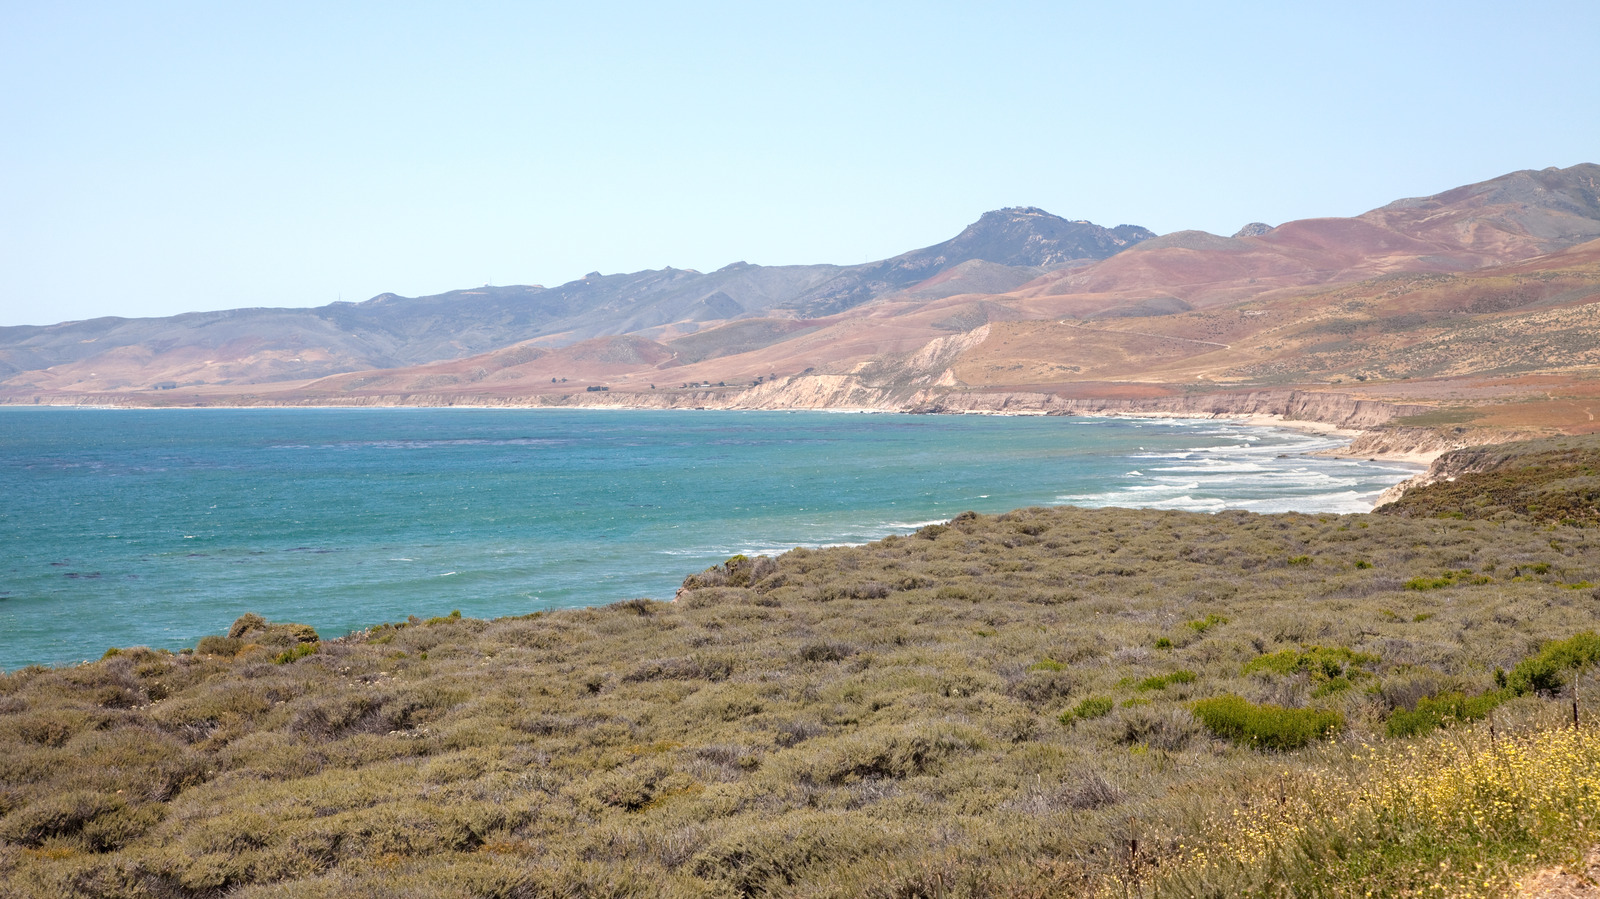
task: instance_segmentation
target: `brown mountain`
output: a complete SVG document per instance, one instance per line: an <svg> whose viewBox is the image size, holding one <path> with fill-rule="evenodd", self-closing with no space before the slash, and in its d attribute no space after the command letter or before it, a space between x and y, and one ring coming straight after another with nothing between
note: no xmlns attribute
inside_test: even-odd
<svg viewBox="0 0 1600 899"><path fill-rule="evenodd" d="M0 328L0 385L8 394L150 390L162 385L232 387L306 380L342 372L403 367L467 357L531 340L556 347L592 338L628 334L669 340L694 334L718 323L756 317L803 319L834 314L941 277L963 289L997 290L1018 286L1049 270L1104 258L1154 234L1129 224L1110 229L1025 207L991 212L950 240L886 260L855 266L756 266L738 262L710 274L677 269L608 275L596 273L552 289L537 286L485 287L416 299L386 293L363 303L338 303L314 309L243 309L151 319L106 318L41 327Z"/></svg>
<svg viewBox="0 0 1600 899"><path fill-rule="evenodd" d="M1352 281L1401 272L1463 272L1537 256L1600 237L1600 166L1588 164L1565 169L1517 172L1429 197L1400 200L1352 219L1324 218L1289 222L1254 236L1225 238L1203 232L1185 231L1159 237L1106 261L1077 271L1047 275L1018 294L1039 301L1028 307L1038 315L1096 315L1156 295L1175 298L1196 309L1254 299L1273 290Z"/></svg>
<svg viewBox="0 0 1600 899"><path fill-rule="evenodd" d="M866 266L757 267L737 264L707 275L677 270L591 277L559 288L492 288L418 300L392 297L336 308L218 313L204 327L230 337L199 350L148 322L118 325L141 333L143 341L99 351L89 322L0 336L0 357L18 368L0 387L13 401L67 397L147 402L620 403L663 405L872 405L897 409L938 400L983 406L975 396L1170 397L1213 391L1307 388L1365 398L1464 404L1509 426L1546 425L1581 431L1600 402L1585 406L1588 377L1600 371L1600 196L1600 165L1519 172L1432 196L1398 201L1356 217L1248 226L1232 238L1191 231L1156 237L1128 225L1110 230L1022 207L991 212L950 241ZM387 356L367 370L308 380L311 366L353 366L360 354L331 348L330 332ZM286 339L265 339L231 319L265 320L279 316ZM44 358L74 339L78 357L42 372L26 355ZM153 372L173 382L209 381L164 391L146 389ZM254 384L218 383L202 373L231 371ZM533 336L505 341L517 326Z"/></svg>

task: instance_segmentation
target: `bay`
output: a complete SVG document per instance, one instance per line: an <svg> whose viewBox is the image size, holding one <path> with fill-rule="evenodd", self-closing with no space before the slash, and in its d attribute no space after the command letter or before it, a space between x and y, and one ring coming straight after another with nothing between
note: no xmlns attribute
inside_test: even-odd
<svg viewBox="0 0 1600 899"><path fill-rule="evenodd" d="M1339 440L1224 421L697 411L407 409L95 410L6 407L0 418L0 670L97 658L110 645L177 649L225 628L243 612L310 624L326 637L413 615L501 616L639 597L670 598L683 577L735 554L779 553L794 547L864 542L975 511L1064 503L1183 509L1330 512L1365 511L1380 490L1415 472L1414 466L1307 457Z"/></svg>

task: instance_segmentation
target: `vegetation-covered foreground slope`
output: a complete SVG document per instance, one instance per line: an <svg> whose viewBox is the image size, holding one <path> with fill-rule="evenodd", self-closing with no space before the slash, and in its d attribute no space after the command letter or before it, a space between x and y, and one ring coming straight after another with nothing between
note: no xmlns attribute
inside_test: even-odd
<svg viewBox="0 0 1600 899"><path fill-rule="evenodd" d="M334 641L249 616L185 654L127 650L76 668L29 668L0 679L0 883L6 896L688 896L1503 895L1525 870L1579 855L1600 825L1600 735L1587 721L1597 688L1600 530L1502 515L1486 518L1219 514L1062 508L973 516L869 545L736 560L690 578L676 603L639 601L490 621L450 618L386 625ZM1571 729L1573 695L1586 724Z"/></svg>
<svg viewBox="0 0 1600 899"><path fill-rule="evenodd" d="M1419 517L1522 519L1546 523L1600 526L1600 436L1556 437L1510 444L1497 444L1456 450L1440 461L1434 482L1406 492L1397 500L1380 508L1384 514Z"/></svg>

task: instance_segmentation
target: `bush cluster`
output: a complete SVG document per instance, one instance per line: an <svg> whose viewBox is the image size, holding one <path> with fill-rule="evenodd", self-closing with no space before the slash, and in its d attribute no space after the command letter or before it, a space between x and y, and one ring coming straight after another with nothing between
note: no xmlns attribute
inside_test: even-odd
<svg viewBox="0 0 1600 899"><path fill-rule="evenodd" d="M1600 634L1586 630L1569 638L1548 643L1535 655L1518 663L1508 676L1506 686L1514 693L1520 695L1531 693L1555 694L1569 683L1569 679L1583 670L1600 663Z"/></svg>
<svg viewBox="0 0 1600 899"><path fill-rule="evenodd" d="M1291 708L1272 705L1259 705L1232 694L1198 700L1193 707L1194 715L1214 734L1245 745L1274 750L1291 750L1301 748L1316 740L1332 737L1344 727L1344 717L1339 711Z"/></svg>

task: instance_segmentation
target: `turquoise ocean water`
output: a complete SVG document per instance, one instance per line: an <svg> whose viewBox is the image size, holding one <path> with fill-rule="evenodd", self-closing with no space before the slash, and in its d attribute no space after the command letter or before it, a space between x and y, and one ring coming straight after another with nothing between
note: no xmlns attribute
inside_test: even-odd
<svg viewBox="0 0 1600 899"><path fill-rule="evenodd" d="M114 410L0 408L0 670L97 658L109 646L189 647L247 611L312 625L326 637L414 614L490 617L639 597L670 598L684 576L736 554L778 553L796 547L863 542L950 518L967 508L983 512L1062 503L1192 509L1365 511L1380 490L1415 472L1408 466L1311 458L1301 454L1337 445L1337 440L1219 421L786 413L424 409Z"/></svg>

